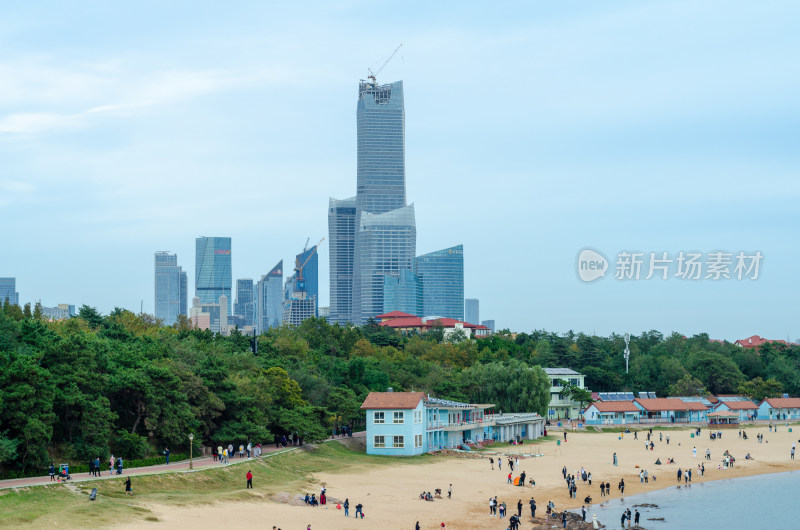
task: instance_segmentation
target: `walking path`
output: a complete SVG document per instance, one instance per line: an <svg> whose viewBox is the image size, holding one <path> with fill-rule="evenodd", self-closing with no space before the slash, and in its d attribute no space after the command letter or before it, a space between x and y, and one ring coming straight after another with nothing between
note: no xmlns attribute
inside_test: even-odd
<svg viewBox="0 0 800 530"><path fill-rule="evenodd" d="M132 468L123 468L123 475L110 475L107 469L103 471L99 477L90 476L88 472L79 474L71 473L72 480L67 482L81 482L95 480L100 480L130 476L175 472L189 472L190 460L182 460L182 461L152 466ZM57 482L51 481L49 475L38 477L0 480L0 489L15 488L31 486L39 486L51 484L57 484ZM218 461L214 461L213 457L193 458L193 471L211 468L220 465ZM262 450L262 456L266 456L297 449L301 446L290 446L280 448L273 445L263 445ZM253 458L233 458L229 459L229 465L247 461ZM366 436L366 431L352 434L356 438ZM345 437L336 437L337 440ZM324 441L332 441L332 438Z"/></svg>

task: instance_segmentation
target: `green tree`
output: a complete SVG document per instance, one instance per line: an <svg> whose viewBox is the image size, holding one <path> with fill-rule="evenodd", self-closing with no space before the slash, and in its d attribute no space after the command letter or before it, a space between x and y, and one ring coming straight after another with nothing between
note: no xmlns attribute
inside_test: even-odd
<svg viewBox="0 0 800 530"><path fill-rule="evenodd" d="M538 412L541 416L545 415L550 399L549 388L549 380L543 369L537 366L531 367L526 364L516 360L511 360L506 363L492 363L484 365L477 365L465 370L462 374L464 392L472 403L493 403L497 409L507 412Z"/></svg>
<svg viewBox="0 0 800 530"><path fill-rule="evenodd" d="M766 398L771 398L780 397L783 391L783 385L773 378L768 379L765 381L760 376L750 381L746 381L740 384L738 388L738 392L750 398L755 401L759 402Z"/></svg>
<svg viewBox="0 0 800 530"><path fill-rule="evenodd" d="M702 396L707 394L706 388L700 380L687 374L670 386L669 395L674 396L696 396L694 395Z"/></svg>

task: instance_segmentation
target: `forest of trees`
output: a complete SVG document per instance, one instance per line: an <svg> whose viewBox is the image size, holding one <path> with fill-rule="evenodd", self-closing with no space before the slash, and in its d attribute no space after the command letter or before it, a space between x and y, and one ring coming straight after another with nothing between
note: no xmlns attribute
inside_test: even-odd
<svg viewBox="0 0 800 530"><path fill-rule="evenodd" d="M364 425L360 406L368 391L421 390L442 398L496 404L497 410L546 412L550 385L541 367L565 366L586 374L586 385L594 391L655 391L658 395L743 392L755 399L785 392L800 394L800 347L772 344L755 351L710 341L705 334L687 338L676 333L666 338L654 330L631 338L630 374L624 374L623 338L615 334L607 338L572 333L560 334L541 332L512 334L504 330L488 338L447 341L441 329L408 337L371 323L362 327L330 325L323 319L309 319L297 328L275 328L258 337L258 355L251 354L248 337L235 330L229 338L190 328L185 320L173 327L162 326L153 317L116 309L106 316L84 305L77 317L57 322L45 321L38 310L5 303L0 311L0 474L43 469L54 459L81 463L113 453L131 459L146 457L169 445L173 450L186 448L188 432L195 434L195 443L270 443L275 435L297 433L310 441L326 438L336 424Z"/></svg>

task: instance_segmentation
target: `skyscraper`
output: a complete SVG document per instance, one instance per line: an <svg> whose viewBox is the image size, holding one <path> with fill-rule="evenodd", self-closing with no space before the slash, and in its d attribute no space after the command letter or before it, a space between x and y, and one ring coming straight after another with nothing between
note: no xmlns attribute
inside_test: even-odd
<svg viewBox="0 0 800 530"><path fill-rule="evenodd" d="M236 286L236 298L234 306L234 315L241 317L243 326L252 326L254 318L254 283L252 279L237 279Z"/></svg>
<svg viewBox="0 0 800 530"><path fill-rule="evenodd" d="M280 326L283 317L283 313L282 309L284 297L283 286L283 261L281 260L271 270L268 274L262 275L260 281L256 282L255 291L255 326L258 333L262 333L272 327Z"/></svg>
<svg viewBox="0 0 800 530"><path fill-rule="evenodd" d="M199 298L201 303L218 303L221 296L226 296L227 304L227 314L232 314L231 309L232 272L231 265L231 237L198 237L196 241L195 296Z"/></svg>
<svg viewBox="0 0 800 530"><path fill-rule="evenodd" d="M479 316L479 299L465 299L464 302L465 309L465 313L464 320L468 323L476 324L476 325L480 323Z"/></svg>
<svg viewBox="0 0 800 530"><path fill-rule="evenodd" d="M19 294L16 290L16 281L15 277L4 277L0 279L0 304L4 304L7 299L11 305L19 305Z"/></svg>
<svg viewBox="0 0 800 530"><path fill-rule="evenodd" d="M155 252L155 316L168 326L174 325L179 314L187 315L187 275L177 263L177 255L164 251Z"/></svg>
<svg viewBox="0 0 800 530"><path fill-rule="evenodd" d="M411 269L416 246L416 229L414 221L414 205L404 207L379 214L361 212L357 231L353 275L353 300L352 323L363 324L370 318L382 313L384 298L383 289L385 276L399 277L401 271Z"/></svg>
<svg viewBox="0 0 800 530"><path fill-rule="evenodd" d="M422 288L422 284L416 274L411 270L402 270L398 277L390 276L384 276L384 293L383 313L398 311L414 315L423 315L422 303L423 297Z"/></svg>
<svg viewBox="0 0 800 530"><path fill-rule="evenodd" d="M344 324L351 321L353 289L353 267L355 236L356 198L352 197L348 199L338 200L331 198L329 202L328 218L329 232L330 301L330 322Z"/></svg>
<svg viewBox="0 0 800 530"><path fill-rule="evenodd" d="M319 296L318 263L318 249L316 245L305 250L296 256L296 265L302 266L302 286L298 282L298 272L294 273L291 278L287 280L286 293L286 299L294 298L294 292L301 291L305 293L304 299L313 300L313 311L312 316L316 316Z"/></svg>
<svg viewBox="0 0 800 530"><path fill-rule="evenodd" d="M463 246L459 245L419 256L414 259L414 271L422 285L423 301L423 316L438 316L460 320L464 320L464 279Z"/></svg>

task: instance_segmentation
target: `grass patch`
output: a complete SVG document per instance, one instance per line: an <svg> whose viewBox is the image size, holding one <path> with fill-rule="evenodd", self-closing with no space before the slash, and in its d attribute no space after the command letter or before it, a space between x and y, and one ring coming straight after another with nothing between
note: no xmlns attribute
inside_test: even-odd
<svg viewBox="0 0 800 530"><path fill-rule="evenodd" d="M3 526L48 526L85 527L88 521L93 526L109 526L116 522L135 519L157 520L150 510L140 505L153 503L177 506L187 506L223 501L242 501L268 498L280 492L303 493L319 481L313 475L319 472L331 473L361 471L383 466L403 466L434 462L436 457L425 455L405 458L371 455L349 449L340 443L328 442L313 449L292 451L266 458L189 473L164 473L131 477L134 497L125 496L124 476L111 479L76 483L70 488L63 485L45 486L11 490L0 496L0 510ZM254 489L246 489L246 472L252 470ZM97 501L88 501L88 494L95 486L98 490Z"/></svg>

